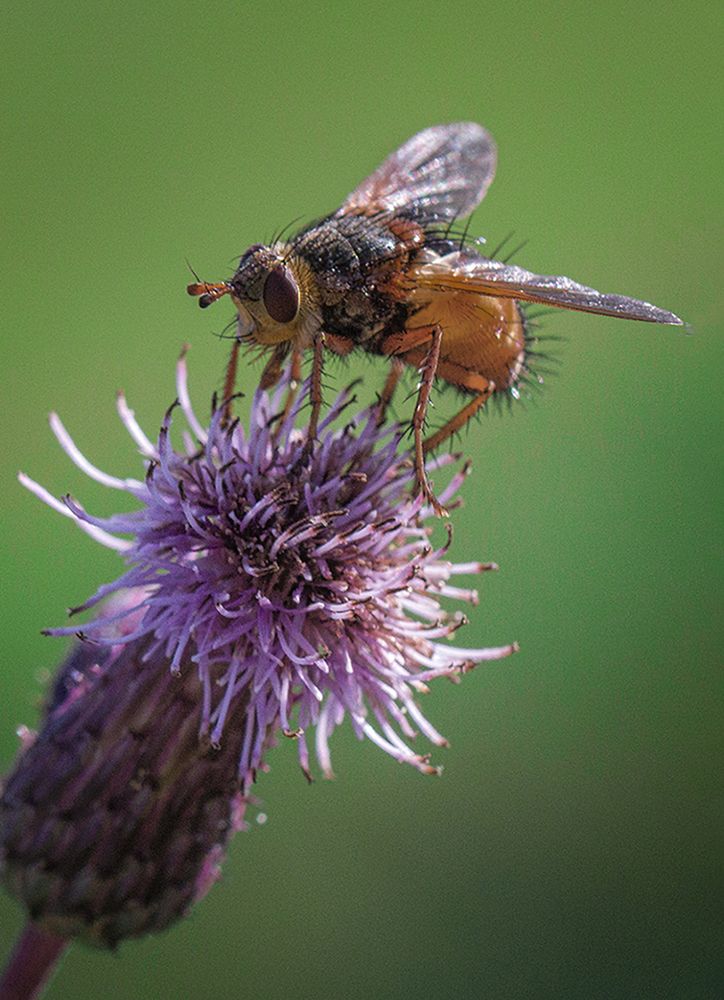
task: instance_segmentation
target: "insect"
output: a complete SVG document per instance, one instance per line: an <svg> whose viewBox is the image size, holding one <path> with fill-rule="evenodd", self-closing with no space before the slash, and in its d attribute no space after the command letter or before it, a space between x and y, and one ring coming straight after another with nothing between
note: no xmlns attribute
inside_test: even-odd
<svg viewBox="0 0 724 1000"><path fill-rule="evenodd" d="M683 325L676 315L643 301L597 291L564 277L540 275L483 255L476 244L453 236L453 226L479 204L493 179L497 156L495 143L486 129L472 122L429 127L412 137L354 190L337 211L270 245L254 244L243 255L232 279L217 283L196 282L187 288L203 308L229 294L238 312L237 336L227 372L226 396L233 391L240 342L268 347L269 357L261 378L262 388L275 384L290 353L298 381L303 351L313 352L307 449L313 448L322 402L322 375L325 350L343 356L357 349L391 359L391 368L381 395L381 407L388 405L405 364L419 369L419 386L412 422L417 486L439 514L446 514L434 495L425 470L425 456L462 427L497 393L517 394L516 384L528 374L529 340L522 303L541 303L562 308L657 323ZM437 431L425 439L425 418L435 377L455 386L466 397L463 407Z"/></svg>

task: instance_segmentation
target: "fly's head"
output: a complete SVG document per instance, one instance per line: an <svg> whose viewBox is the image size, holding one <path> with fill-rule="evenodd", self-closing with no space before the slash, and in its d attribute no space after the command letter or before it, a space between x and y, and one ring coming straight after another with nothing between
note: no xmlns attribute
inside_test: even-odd
<svg viewBox="0 0 724 1000"><path fill-rule="evenodd" d="M199 305L204 308L222 296L230 294L238 314L238 334L240 339L262 345L274 345L294 340L298 347L308 346L318 324L316 284L309 268L299 257L295 256L288 244L276 243L270 246L255 243L242 256L235 273L229 281L216 284L196 283L188 286L188 293L199 297Z"/></svg>

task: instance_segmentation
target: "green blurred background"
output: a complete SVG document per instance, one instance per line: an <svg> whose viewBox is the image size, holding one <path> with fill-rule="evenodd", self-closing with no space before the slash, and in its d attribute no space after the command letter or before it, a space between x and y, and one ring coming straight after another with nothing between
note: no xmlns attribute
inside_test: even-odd
<svg viewBox="0 0 724 1000"><path fill-rule="evenodd" d="M230 315L226 304L202 314L185 294L186 258L208 279L228 276L233 257L291 219L330 211L394 147L427 124L471 118L491 128L501 151L497 179L472 227L493 245L510 231L529 244L517 259L529 267L651 300L686 317L694 333L565 313L546 318L546 331L563 337L561 371L535 404L473 427L465 444L476 461L464 511L456 519L455 553L499 561L501 573L486 577L464 641L472 645L521 641L518 657L482 668L459 687L438 685L424 707L452 744L441 780L426 779L343 731L333 741L337 782L305 785L288 744L275 751L258 790L269 822L235 839L223 881L182 926L109 955L74 947L49 992L49 997L431 998L718 998L717 789L714 770L722 719L716 677L720 460L721 170L716 81L721 23L715 3L485 4L88 4L22 4L3 23L3 337L3 602L5 647L0 706L0 760L10 766L17 723L35 721L43 677L61 658L63 645L38 633L119 569L117 561L15 484L20 466L57 494L70 490L95 511L109 513L119 500L84 480L55 445L44 417L53 406L98 466L121 475L137 475L138 461L114 414L114 391L123 386L143 426L153 432L173 394L173 364L183 341L191 341L191 389L201 409L220 382L226 346L215 337ZM0 898L0 960L23 922L18 906ZM357 367L373 389L383 374L362 360ZM252 389L259 367L244 373L243 388Z"/></svg>

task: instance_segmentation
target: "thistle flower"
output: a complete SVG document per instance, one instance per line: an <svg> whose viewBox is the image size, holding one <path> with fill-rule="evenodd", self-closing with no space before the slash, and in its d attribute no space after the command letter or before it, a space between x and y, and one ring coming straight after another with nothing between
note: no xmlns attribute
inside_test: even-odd
<svg viewBox="0 0 724 1000"><path fill-rule="evenodd" d="M329 736L347 715L358 737L369 739L394 758L425 773L438 773L427 754L410 747L417 729L434 745L446 744L418 706L418 697L436 677L456 678L480 662L508 656L517 646L464 649L449 641L466 618L442 610L440 597L476 603L476 592L450 583L455 575L483 572L493 564L448 561L448 543L434 548L424 501L410 496L411 466L396 428L381 426L374 407L341 424L353 400L350 389L341 393L323 421L311 455L303 447L299 404L287 406L288 375L274 394L256 392L247 429L228 417L228 406L215 407L207 429L191 408L184 355L177 365L177 403L166 413L155 445L143 432L121 395L118 411L146 466L143 479L119 479L99 471L81 454L56 415L50 425L67 455L97 482L130 494L139 504L134 512L96 518L68 495L59 501L23 474L23 484L97 541L120 552L129 568L70 613L101 609L88 624L50 629L47 634L81 636L57 681L39 734L24 750L0 800L0 864L6 882L42 928L65 937L78 935L104 945L165 926L182 914L212 883L229 836L241 826L244 807L267 748L279 732L295 741L302 770L312 779L310 729L317 764L325 776L332 776ZM170 431L179 409L186 422L183 447L173 446ZM455 472L440 499L447 504L463 482L467 468ZM445 455L433 463L438 469L455 461Z"/></svg>

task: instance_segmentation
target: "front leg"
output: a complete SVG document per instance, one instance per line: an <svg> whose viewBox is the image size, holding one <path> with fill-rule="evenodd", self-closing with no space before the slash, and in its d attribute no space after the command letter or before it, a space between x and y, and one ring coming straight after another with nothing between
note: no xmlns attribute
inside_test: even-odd
<svg viewBox="0 0 724 1000"><path fill-rule="evenodd" d="M302 368L302 356L300 350L295 347L292 352L289 381L289 387L286 395L284 408L282 412L278 426L280 427L285 423L294 403L301 380Z"/></svg>
<svg viewBox="0 0 724 1000"><path fill-rule="evenodd" d="M235 388L240 347L240 340L235 338L225 373L223 392L224 411L223 420L225 426L231 421L231 403ZM283 343L275 347L264 368L260 378L259 387L264 390L271 388L278 382L281 375L283 363L288 353L288 345Z"/></svg>
<svg viewBox="0 0 724 1000"><path fill-rule="evenodd" d="M240 343L238 338L233 342L231 351L225 372L222 401L223 405L222 425L225 426L229 424L231 420L231 399L233 395L236 381Z"/></svg>
<svg viewBox="0 0 724 1000"><path fill-rule="evenodd" d="M264 368L259 383L259 388L263 390L269 389L276 385L280 378L282 373L283 363L287 356L289 348L287 343L281 343L275 347Z"/></svg>

